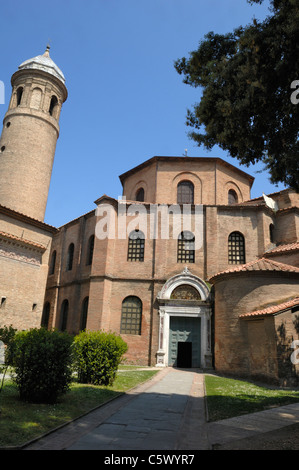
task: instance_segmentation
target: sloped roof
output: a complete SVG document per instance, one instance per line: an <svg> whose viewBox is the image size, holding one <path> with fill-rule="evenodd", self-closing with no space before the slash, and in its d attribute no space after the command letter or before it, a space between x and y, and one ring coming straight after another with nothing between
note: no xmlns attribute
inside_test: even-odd
<svg viewBox="0 0 299 470"><path fill-rule="evenodd" d="M25 61L19 66L19 70L28 69L32 69L41 70L55 76L57 78L65 85L65 79L64 75L58 66L54 62L49 55L49 51L50 47L48 45L44 54L32 58Z"/></svg>
<svg viewBox="0 0 299 470"><path fill-rule="evenodd" d="M287 253L299 250L299 242L293 242L295 243L285 244L277 246L270 250L265 253L264 252L264 256L269 256L273 254L280 254Z"/></svg>
<svg viewBox="0 0 299 470"><path fill-rule="evenodd" d="M19 237L15 235L0 231L0 239L2 238L6 240L19 243L26 246L30 246L30 247L43 251L47 250L45 246L35 242Z"/></svg>
<svg viewBox="0 0 299 470"><path fill-rule="evenodd" d="M290 272L299 273L299 268L286 264L264 258L259 259L242 265L238 265L233 268L220 272L212 276L209 280L209 282L213 282L217 278L236 273L245 272L267 272L265 271L272 272L276 271L279 272Z"/></svg>
<svg viewBox="0 0 299 470"><path fill-rule="evenodd" d="M299 305L299 297L295 298L279 304L277 305L270 306L266 308L252 312L243 314L240 315L239 318L243 318L247 319L253 317L259 317L264 316L271 315L287 310L296 306Z"/></svg>
<svg viewBox="0 0 299 470"><path fill-rule="evenodd" d="M120 175L119 178L122 184L123 185L126 178L131 175L137 172L150 165L159 161L170 162L187 162L191 164L195 162L216 162L236 172L244 177L249 180L251 187L254 181L254 177L240 169L234 166L222 159L218 157L204 157L174 156L154 156L135 167Z"/></svg>
<svg viewBox="0 0 299 470"><path fill-rule="evenodd" d="M6 215L15 219L21 220L26 223L33 225L52 233L56 233L58 230L57 228L37 219L33 218L32 217L22 213L9 208L0 204L0 213L2 213Z"/></svg>

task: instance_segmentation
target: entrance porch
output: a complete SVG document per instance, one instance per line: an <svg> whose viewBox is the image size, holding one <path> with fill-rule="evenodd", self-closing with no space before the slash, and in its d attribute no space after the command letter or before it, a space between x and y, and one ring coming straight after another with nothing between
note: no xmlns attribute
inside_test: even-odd
<svg viewBox="0 0 299 470"><path fill-rule="evenodd" d="M168 280L160 292L157 298L159 305L159 348L157 352L157 359L156 366L161 367L169 366L189 368L212 368L211 339L211 317L210 294L209 290L205 282L196 276L192 275L186 267L182 273L175 276Z"/></svg>

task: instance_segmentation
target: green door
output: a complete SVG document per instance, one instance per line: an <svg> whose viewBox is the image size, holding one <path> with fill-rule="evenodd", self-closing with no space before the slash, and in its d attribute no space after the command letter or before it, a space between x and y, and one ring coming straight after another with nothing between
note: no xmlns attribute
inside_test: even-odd
<svg viewBox="0 0 299 470"><path fill-rule="evenodd" d="M170 319L169 342L169 354L168 365L179 367L191 367L196 368L200 367L200 346L201 324L200 318L184 317L176 317L172 316Z"/></svg>

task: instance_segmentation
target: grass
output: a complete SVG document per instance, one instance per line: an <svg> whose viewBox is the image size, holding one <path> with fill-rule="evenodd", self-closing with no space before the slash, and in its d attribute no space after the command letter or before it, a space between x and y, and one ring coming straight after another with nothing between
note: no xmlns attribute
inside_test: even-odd
<svg viewBox="0 0 299 470"><path fill-rule="evenodd" d="M267 387L256 385L250 382L233 379L214 376L210 375L205 375L205 381L209 419L211 421L215 421L264 410L272 407L281 406L299 401L299 391Z"/></svg>
<svg viewBox="0 0 299 470"><path fill-rule="evenodd" d="M4 387L0 395L0 447L19 446L81 415L140 384L151 378L158 371L152 370L135 370L129 367L128 370L118 373L115 381L113 385L108 387L73 383L69 392L60 398L56 405L35 404L25 403L19 400L19 396L18 391L14 383L8 379L5 380Z"/></svg>

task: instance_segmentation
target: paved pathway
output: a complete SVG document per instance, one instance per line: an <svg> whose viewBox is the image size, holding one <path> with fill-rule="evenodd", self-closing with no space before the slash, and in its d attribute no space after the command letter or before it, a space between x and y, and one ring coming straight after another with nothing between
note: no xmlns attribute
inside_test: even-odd
<svg viewBox="0 0 299 470"><path fill-rule="evenodd" d="M80 419L38 440L25 448L29 450L56 450L61 449L80 450L153 450L162 450L197 449L208 446L207 441L196 438L196 429L202 431L205 420L205 413L203 389L203 375L194 369L186 370L168 368L160 371L152 380Z"/></svg>
<svg viewBox="0 0 299 470"><path fill-rule="evenodd" d="M79 419L26 446L25 450L130 450L207 450L227 445L231 442L260 435L299 422L299 403L216 422L206 422L204 386L204 375L198 370L190 369L186 370L167 368L160 371L151 380Z"/></svg>

